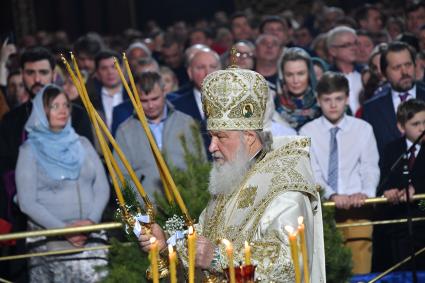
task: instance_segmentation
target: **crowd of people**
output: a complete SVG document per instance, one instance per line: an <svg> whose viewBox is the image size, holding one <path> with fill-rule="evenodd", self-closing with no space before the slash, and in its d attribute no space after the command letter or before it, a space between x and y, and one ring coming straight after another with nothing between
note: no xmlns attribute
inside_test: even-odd
<svg viewBox="0 0 425 283"><path fill-rule="evenodd" d="M425 130L425 1L410 2L403 12L380 5L365 4L353 11L317 4L303 17L287 12L281 14L261 16L244 11L229 16L221 12L216 13L213 20L201 20L191 24L180 21L162 30L154 21L149 21L144 31L128 30L119 36L102 36L92 32L81 36L72 43L64 32L28 34L16 45L4 39L0 60L0 219L12 223L13 231L71 227L99 223L106 208L116 202L109 201L110 189L102 161L102 153L76 87L60 61L60 55L72 51L84 76L91 101L124 152L151 199L155 200L154 194L163 192L160 176L146 136L138 120L114 63L116 57L122 65L121 52L125 52L134 75L143 108L156 143L170 165L185 170L184 149L179 141L183 136L188 145L194 145L197 138L203 142L202 159L216 162L214 143L227 139L213 131L221 128L206 119L226 108L233 98L212 103L206 109L203 85L205 77L217 71L237 67L257 72L266 79L268 90L264 93L265 109L262 129L271 133L274 138L299 135L311 138L310 157L314 181L323 188L323 200L334 201L337 209L336 220L342 223L353 223L382 217L402 218L407 216L406 200L417 194L425 193L425 152L422 138L405 157L410 177L403 178L403 163L394 168L393 164L406 152ZM384 270L409 255L410 239L403 225L387 225L382 227L355 227L342 229L346 245L352 252L354 275ZM105 260L105 253L70 255L72 264L63 269L49 261L32 259L28 268L33 283L57 276L60 283L78 273L90 282L100 279L90 277L94 266ZM106 239L104 233L70 235L60 241L74 247L93 245ZM416 221L413 240L415 249L422 248L425 242L425 224ZM31 249L43 251L55 248L45 238L25 243ZM364 205L366 198L385 196L389 203L374 210ZM240 113L226 114L231 118L240 115L250 118L255 113L253 104L246 103ZM92 257L82 272L73 272L75 268L82 268L73 257ZM11 264L4 273L11 277L21 273L19 264ZM419 256L416 262L419 269L425 270L425 256ZM424 214L412 202L412 216ZM192 132L197 124L199 132ZM224 83L222 92L228 91Z"/></svg>

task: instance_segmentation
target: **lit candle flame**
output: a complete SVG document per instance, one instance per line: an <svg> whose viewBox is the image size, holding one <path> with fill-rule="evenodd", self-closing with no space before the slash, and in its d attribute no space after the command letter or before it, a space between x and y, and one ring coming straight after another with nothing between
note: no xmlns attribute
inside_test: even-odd
<svg viewBox="0 0 425 283"><path fill-rule="evenodd" d="M230 241L226 239L223 239L221 240L222 242L226 247L227 248L231 248L232 245L231 245Z"/></svg>
<svg viewBox="0 0 425 283"><path fill-rule="evenodd" d="M291 236L294 232L294 228L292 226L287 225L286 224L285 229Z"/></svg>
<svg viewBox="0 0 425 283"><path fill-rule="evenodd" d="M151 237L150 239L150 243L153 244L155 243L156 239L155 237Z"/></svg>
<svg viewBox="0 0 425 283"><path fill-rule="evenodd" d="M299 225L303 224L303 216L299 216L298 219L298 223Z"/></svg>

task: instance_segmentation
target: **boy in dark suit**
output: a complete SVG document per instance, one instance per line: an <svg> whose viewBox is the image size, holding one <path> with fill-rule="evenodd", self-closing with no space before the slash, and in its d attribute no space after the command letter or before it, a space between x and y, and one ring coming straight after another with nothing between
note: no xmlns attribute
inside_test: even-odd
<svg viewBox="0 0 425 283"><path fill-rule="evenodd" d="M381 185L381 190L377 192L377 195L384 195L391 204L388 210L387 216L393 219L407 218L406 194L405 185L407 180L403 180L403 165L407 163L409 170L408 185L409 197L411 198L416 194L421 194L425 193L425 149L424 138L417 144L413 150L408 153L407 160L401 161L394 171L390 173L391 167L403 152L405 152L422 133L425 129L425 102L415 99L411 99L400 104L397 111L397 127L404 136L388 144L381 159L381 178L385 179L388 175L388 181ZM381 249L377 250L374 256L374 263L377 270L385 269L407 257L410 256L410 244L406 225L400 224L382 226L375 236L374 245L378 243ZM413 222L414 240L414 247L415 251L425 246L425 222ZM412 203L411 206L412 217L423 216L424 212L419 209L417 203ZM417 268L420 270L425 270L425 257L421 255L416 258ZM387 251L386 255L382 256L383 248ZM391 246L383 247L384 242ZM380 235L388 240L380 239ZM409 263L404 267L409 268Z"/></svg>

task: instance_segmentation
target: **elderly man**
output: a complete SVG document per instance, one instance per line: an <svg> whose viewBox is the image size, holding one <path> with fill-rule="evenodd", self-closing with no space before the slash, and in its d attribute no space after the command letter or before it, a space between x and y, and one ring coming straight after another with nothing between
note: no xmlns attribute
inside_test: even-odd
<svg viewBox="0 0 425 283"><path fill-rule="evenodd" d="M193 55L189 58L188 63L187 72L191 82L191 87L187 86L177 91L178 95L169 95L169 99L176 109L190 116L201 124L201 131L203 134L203 139L206 150L210 140L208 135L206 134L205 115L202 108L201 95L200 91L202 82L206 76L214 71L219 70L221 66L219 55L214 51L208 48L209 49L199 49L198 51L194 51Z"/></svg>
<svg viewBox="0 0 425 283"><path fill-rule="evenodd" d="M198 234L196 246L196 266L216 277L223 278L223 269L228 263L224 248L217 241L225 238L234 244L235 264L243 260L243 247L245 240L252 244L252 260L256 267L256 279L261 279L265 282L295 282L294 268L290 255L288 236L285 231L285 226L297 227L297 217L303 216L307 234L307 244L311 279L315 282L325 282L323 236L319 194L315 189L309 158L309 139L302 137L296 137L277 139L273 142L269 133L263 131L263 119L268 89L266 79L254 71L232 68L222 71L217 71L207 76L203 82L202 90L203 105L207 119L207 128L212 138L209 149L214 159L209 188L212 197L202 214L196 227ZM160 249L166 249L165 236L159 226L155 224L152 231L158 241ZM186 243L182 240L177 242L177 249L185 266ZM150 248L149 236L143 233L140 237L140 245L145 252Z"/></svg>
<svg viewBox="0 0 425 283"><path fill-rule="evenodd" d="M353 114L356 112L360 106L359 95L362 90L361 73L361 66L357 65L358 47L358 38L354 29L344 26L338 26L328 32L327 41L326 41L329 53L334 63L331 67L331 71L339 72L343 73L349 82L349 87L350 91L348 104Z"/></svg>
<svg viewBox="0 0 425 283"><path fill-rule="evenodd" d="M236 49L236 65L244 69L248 69L253 70L254 66L255 45L249 41L245 40L241 40L237 42L232 46ZM229 58L229 65L233 64L230 61L230 55Z"/></svg>
<svg viewBox="0 0 425 283"><path fill-rule="evenodd" d="M138 62L142 59L151 57L152 54L150 50L144 43L140 42L135 42L131 44L130 44L127 50L126 49L126 53L128 57L128 61L130 65L133 70L137 69L138 65Z"/></svg>

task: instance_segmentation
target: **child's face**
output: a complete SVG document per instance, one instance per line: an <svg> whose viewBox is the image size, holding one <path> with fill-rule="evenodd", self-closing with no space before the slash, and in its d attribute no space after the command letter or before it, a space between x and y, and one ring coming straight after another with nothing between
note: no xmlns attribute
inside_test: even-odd
<svg viewBox="0 0 425 283"><path fill-rule="evenodd" d="M425 111L422 111L417 113L403 125L399 123L397 124L399 129L406 137L408 139L412 142L414 142L421 134L425 129ZM422 137L422 142L424 142L425 140L425 136L423 139Z"/></svg>
<svg viewBox="0 0 425 283"><path fill-rule="evenodd" d="M346 93L342 91L337 91L339 92L334 92L330 94L323 94L318 97L318 103L320 106L324 116L333 124L337 124L343 116L345 111L345 107L347 103L348 97Z"/></svg>

